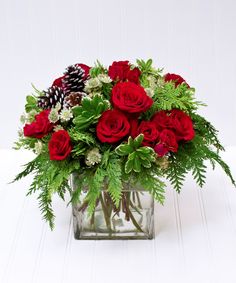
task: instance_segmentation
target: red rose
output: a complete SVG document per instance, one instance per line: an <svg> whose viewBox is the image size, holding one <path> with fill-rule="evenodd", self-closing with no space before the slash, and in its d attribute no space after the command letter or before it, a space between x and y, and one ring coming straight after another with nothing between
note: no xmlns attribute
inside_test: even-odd
<svg viewBox="0 0 236 283"><path fill-rule="evenodd" d="M53 133L48 145L49 153L51 161L52 160L64 160L70 153L72 149L70 137L67 131L63 130L59 130L59 131Z"/></svg>
<svg viewBox="0 0 236 283"><path fill-rule="evenodd" d="M120 80L122 81L127 79L127 75L130 70L130 68L129 61L115 61L115 63L114 61L110 67L109 65L108 74L112 80Z"/></svg>
<svg viewBox="0 0 236 283"><path fill-rule="evenodd" d="M171 111L170 117L173 129L176 135L178 141L182 140L187 141L189 141L193 139L195 134L194 131L193 127L193 123L191 119L187 114L180 110L176 109L175 109Z"/></svg>
<svg viewBox="0 0 236 283"><path fill-rule="evenodd" d="M84 70L84 79L88 79L89 75L89 73L90 69L92 68L84 64L80 63L77 63L79 64L75 64L80 67Z"/></svg>
<svg viewBox="0 0 236 283"><path fill-rule="evenodd" d="M153 101L146 93L143 87L134 83L130 82L120 82L115 85L112 90L112 95L111 99L114 106L122 111L127 112L133 114L139 114L142 112L144 112L150 108L153 103Z"/></svg>
<svg viewBox="0 0 236 283"><path fill-rule="evenodd" d="M142 121L139 126L137 130L137 132L136 136L140 135L138 134L143 134L144 136L144 138L142 144L144 146L148 146L152 147L156 141L159 135L159 133L154 122L148 121Z"/></svg>
<svg viewBox="0 0 236 283"><path fill-rule="evenodd" d="M98 122L96 130L98 139L102 142L112 143L116 143L129 134L130 129L130 125L127 118L123 113L119 111L114 109L115 110L108 110L104 112L103 113Z"/></svg>
<svg viewBox="0 0 236 283"><path fill-rule="evenodd" d="M188 88L190 87L187 83L180 75L167 73L164 77L165 81L166 82L173 81L175 83L175 87L176 87L180 84L185 83L188 87Z"/></svg>
<svg viewBox="0 0 236 283"><path fill-rule="evenodd" d="M129 120L130 126L130 135L133 139L138 135L138 131L139 123L137 119L131 119Z"/></svg>
<svg viewBox="0 0 236 283"><path fill-rule="evenodd" d="M65 76L61 76L63 77L60 77L54 80L53 84L52 85L52 86L56 86L62 88L63 88L63 80Z"/></svg>
<svg viewBox="0 0 236 283"><path fill-rule="evenodd" d="M135 83L135 84L139 84L139 78L141 74L141 71L136 67L128 72L127 77L128 81Z"/></svg>
<svg viewBox="0 0 236 283"><path fill-rule="evenodd" d="M176 137L173 131L166 129L162 131L159 136L159 144L157 144L154 148L154 149L159 156L164 156L167 152L171 151L173 152L177 152L178 147L178 143L177 142Z"/></svg>
<svg viewBox="0 0 236 283"><path fill-rule="evenodd" d="M152 121L155 123L158 130L158 131L162 131L162 130L167 128L171 128L171 120L168 114L168 112L164 111L158 111L160 112L156 112L153 116L151 120Z"/></svg>
<svg viewBox="0 0 236 283"><path fill-rule="evenodd" d="M43 111L36 115L35 117L35 121L34 121L30 124L26 124L24 127L24 136L28 137L41 138L45 136L50 132L52 131L53 127L53 123L50 123L48 117L50 110L43 110Z"/></svg>

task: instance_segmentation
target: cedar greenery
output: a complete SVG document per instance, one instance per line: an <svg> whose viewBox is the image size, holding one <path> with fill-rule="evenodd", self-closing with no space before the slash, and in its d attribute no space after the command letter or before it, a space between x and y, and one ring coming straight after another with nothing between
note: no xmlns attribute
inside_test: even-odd
<svg viewBox="0 0 236 283"><path fill-rule="evenodd" d="M164 204L165 183L162 179L166 178L177 192L181 191L187 173L191 172L194 180L201 188L205 184L207 167L206 161L210 161L213 169L217 163L230 179L233 185L236 185L228 165L221 159L219 152L225 150L217 136L218 132L212 124L196 112L200 106L206 105L196 100L194 94L194 88L189 88L184 82L176 86L174 81L166 82L162 73L163 70L154 68L151 59L146 61L137 59L137 64L130 65L131 70L138 67L141 72L139 80L142 86L153 91L153 104L149 110L141 114L141 119L149 120L155 112L162 110L167 111L174 109L180 109L189 115L193 121L195 136L192 140L179 142L178 152L169 152L165 157L158 156L152 147L143 146L144 135L140 134L134 138L129 136L118 144L109 144L100 142L96 135L96 126L103 112L113 107L110 101L111 92L112 88L118 81L111 81L108 75L108 69L98 61L90 71L90 79L98 81L99 87L96 87L94 92L89 80L84 84L92 90L87 97L83 98L81 104L68 110L73 117L72 119L60 119L62 113L58 107L58 121L55 126L55 131L58 126L68 131L73 147L71 154L63 161L50 160L49 155L48 143L51 138L52 132L41 139L21 135L15 145L15 149L25 148L32 150L36 153L36 157L24 166L24 170L17 175L14 181L17 181L33 172L34 178L27 194L38 193L39 207L45 220L49 223L50 227L54 227L54 215L52 205L53 194L58 194L64 201L66 192L70 194L72 204L79 203L82 190L86 190L87 194L82 209L88 209L89 215L93 215L96 205L100 201L101 191L105 191L111 200L113 208L117 210L123 197L129 203L129 195L123 191L127 185L140 186L152 194L159 203ZM37 102L42 93L33 86L34 94L27 96L25 108L26 116L26 123L32 122L32 117L43 109L38 108ZM76 173L73 181L76 185L76 189L72 191L68 181L72 173ZM95 160L90 160L91 151L95 148L98 153ZM137 225L131 213L130 216L135 226ZM101 75L103 80L99 82Z"/></svg>

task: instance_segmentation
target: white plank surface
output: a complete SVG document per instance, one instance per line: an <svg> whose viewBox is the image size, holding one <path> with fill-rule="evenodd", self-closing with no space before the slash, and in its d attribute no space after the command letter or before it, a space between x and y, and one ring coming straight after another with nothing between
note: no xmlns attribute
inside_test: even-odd
<svg viewBox="0 0 236 283"><path fill-rule="evenodd" d="M167 283L171 282L236 283L236 189L232 187L229 181L218 168L215 172L209 171L207 183L204 189L198 189L192 180L188 178L181 194L177 195L169 186L167 190L165 206L156 205L155 214L155 224L156 236L154 240L148 241L80 241L74 240L71 218L71 209L58 199L53 203L57 215L55 231L51 232L41 220L41 216L37 207L36 197L25 198L26 190L30 183L31 178L10 185L6 185L19 170L20 166L32 158L32 154L25 152L14 152L10 150L0 150L0 228L0 283L30 282L49 283L68 282L94 282L98 283L123 282L158 282ZM232 167L232 171L236 176L236 148L230 147L224 154L224 158Z"/></svg>

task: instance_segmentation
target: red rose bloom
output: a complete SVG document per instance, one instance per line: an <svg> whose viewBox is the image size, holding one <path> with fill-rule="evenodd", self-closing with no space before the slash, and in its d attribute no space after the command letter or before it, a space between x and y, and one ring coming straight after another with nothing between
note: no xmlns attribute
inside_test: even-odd
<svg viewBox="0 0 236 283"><path fill-rule="evenodd" d="M116 81L125 81L127 80L136 84L139 84L139 78L141 74L141 72L136 66L134 69L130 69L130 66L129 61L114 61L110 67L109 65L108 74L112 80Z"/></svg>
<svg viewBox="0 0 236 283"><path fill-rule="evenodd" d="M131 119L129 120L130 126L130 136L134 139L138 134L137 135L138 131L139 123L137 119Z"/></svg>
<svg viewBox="0 0 236 283"><path fill-rule="evenodd" d="M152 121L155 123L158 130L158 131L162 131L162 130L167 128L171 128L171 120L168 114L168 112L164 111L160 111L156 112L153 116L151 120Z"/></svg>
<svg viewBox="0 0 236 283"><path fill-rule="evenodd" d="M26 124L24 127L23 132L24 130L24 136L28 137L41 138L45 136L50 132L51 132L53 128L53 124L49 121L48 117L50 110L43 110L43 111L36 115L35 117L35 121L34 121L30 124Z"/></svg>
<svg viewBox="0 0 236 283"><path fill-rule="evenodd" d="M114 106L114 107L119 109L122 111L133 114L139 114L142 112L144 112L150 108L153 103L153 101L146 93L143 87L134 83L130 82L120 82L115 85L112 90L112 95L111 99Z"/></svg>
<svg viewBox="0 0 236 283"><path fill-rule="evenodd" d="M187 114L180 110L176 109L175 109L171 111L170 117L173 129L176 135L178 141L182 140L187 141L189 141L193 139L195 134L194 131L193 127L193 123L191 119Z"/></svg>
<svg viewBox="0 0 236 283"><path fill-rule="evenodd" d="M148 146L152 147L156 141L159 135L159 133L154 122L148 121L142 121L139 126L137 130L137 132L136 136L140 135L138 134L143 134L144 136L144 138L142 144L144 146Z"/></svg>
<svg viewBox="0 0 236 283"><path fill-rule="evenodd" d="M102 142L112 143L116 143L129 134L130 129L130 125L127 118L123 113L119 111L114 109L115 110L108 110L102 113L102 115L99 120L97 126L96 130L98 139Z"/></svg>
<svg viewBox="0 0 236 283"><path fill-rule="evenodd" d="M109 65L108 74L112 80L120 80L122 81L127 79L128 72L130 71L129 61L115 61L115 63L114 61L110 67Z"/></svg>
<svg viewBox="0 0 236 283"><path fill-rule="evenodd" d="M127 77L128 81L135 83L135 84L139 84L139 78L141 74L141 71L136 67L128 72Z"/></svg>
<svg viewBox="0 0 236 283"><path fill-rule="evenodd" d="M159 156L164 156L167 152L171 151L173 152L177 152L178 147L178 143L177 142L176 137L173 131L166 129L160 133L159 138L160 143L155 146L154 149Z"/></svg>
<svg viewBox="0 0 236 283"><path fill-rule="evenodd" d="M88 79L89 75L89 70L90 72L91 67L87 66L86 64L78 63L79 64L75 64L80 67L84 70L84 79Z"/></svg>
<svg viewBox="0 0 236 283"><path fill-rule="evenodd" d="M175 83L175 87L176 87L181 84L184 83L189 87L190 87L187 83L180 75L167 73L164 77L165 81L166 82L173 81Z"/></svg>
<svg viewBox="0 0 236 283"><path fill-rule="evenodd" d="M63 130L59 130L59 131L53 133L48 145L49 153L51 161L52 160L64 160L70 153L72 149L70 137L67 131Z"/></svg>

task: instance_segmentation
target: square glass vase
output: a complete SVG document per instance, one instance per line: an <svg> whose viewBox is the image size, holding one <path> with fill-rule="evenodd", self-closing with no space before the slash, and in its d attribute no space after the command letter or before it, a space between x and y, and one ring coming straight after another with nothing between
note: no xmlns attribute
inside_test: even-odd
<svg viewBox="0 0 236 283"><path fill-rule="evenodd" d="M82 240L97 240L102 239L106 240L121 239L154 239L154 201L150 193L137 186L135 188L125 183L122 190L121 200L118 207L114 203L109 193L106 189L106 184L104 181L104 186L101 188L99 197L96 204L95 209L92 215L88 214L88 209L86 201L87 189L83 187L80 198L80 202L72 205L74 235L75 239ZM76 183L78 182L79 174L73 173L71 177L71 185L73 190L76 190Z"/></svg>

